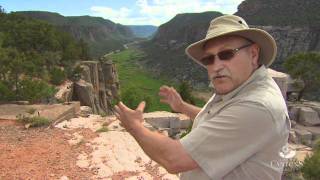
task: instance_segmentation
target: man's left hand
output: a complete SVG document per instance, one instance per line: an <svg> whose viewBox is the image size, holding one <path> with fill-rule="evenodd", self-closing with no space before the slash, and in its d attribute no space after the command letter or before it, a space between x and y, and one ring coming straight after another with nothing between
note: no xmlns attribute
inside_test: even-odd
<svg viewBox="0 0 320 180"><path fill-rule="evenodd" d="M146 102L142 101L135 110L133 110L129 108L121 102L119 102L119 104L115 106L115 116L120 120L123 127L129 132L131 132L135 127L140 126L143 121L143 112L145 107L145 103Z"/></svg>

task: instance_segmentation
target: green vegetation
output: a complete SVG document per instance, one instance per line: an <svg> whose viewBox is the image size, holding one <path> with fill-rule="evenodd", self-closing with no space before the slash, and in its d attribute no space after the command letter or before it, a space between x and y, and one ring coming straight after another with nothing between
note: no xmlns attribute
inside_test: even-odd
<svg viewBox="0 0 320 180"><path fill-rule="evenodd" d="M293 78L301 80L304 82L304 86L302 90L299 94L298 99L299 100L303 97L320 100L320 97L315 95L318 91L318 88L320 84L320 53L311 52L309 53L299 53L294 55L290 57L284 62L284 66L287 70L288 72Z"/></svg>
<svg viewBox="0 0 320 180"><path fill-rule="evenodd" d="M152 75L152 73L146 71L141 68L139 64L146 56L140 51L136 49L128 49L118 53L111 55L111 59L115 62L119 77L120 83L120 96L122 101L131 108L135 109L140 101L146 101L146 108L145 112L156 111L171 111L170 107L166 104L160 103L160 98L158 94L159 89L162 85L166 85L173 86L178 89L173 83L168 80L164 78L159 78ZM205 103L199 100L195 100L197 105L201 106Z"/></svg>
<svg viewBox="0 0 320 180"><path fill-rule="evenodd" d="M193 97L192 93L191 95L192 89L192 88L188 82L186 81L182 81L179 85L177 90L181 96L183 100L189 103L194 105L196 102L195 97Z"/></svg>
<svg viewBox="0 0 320 180"><path fill-rule="evenodd" d="M299 161L295 158L289 159L284 168L283 173L282 179L295 180L319 180L320 178L320 139L318 139L315 144L313 148L313 154L309 155L307 155L304 161L304 162Z"/></svg>
<svg viewBox="0 0 320 180"><path fill-rule="evenodd" d="M301 170L303 163L297 159L295 158L290 158L292 159L288 159L288 161L283 165L285 165L283 171L282 179L287 180L303 180Z"/></svg>
<svg viewBox="0 0 320 180"><path fill-rule="evenodd" d="M67 77L72 77L73 73L67 74L66 72L73 72L73 67L75 62L84 58L88 58L87 49L87 45L82 41L78 42L71 36L67 33L61 31L46 22L32 19L15 13L8 14L0 7L0 67L0 101L23 100L30 101L34 103L49 99L55 93L55 89L50 83L57 85L61 84Z"/></svg>
<svg viewBox="0 0 320 180"><path fill-rule="evenodd" d="M303 177L307 180L319 180L320 178L320 138L316 143L316 144L313 149L313 155L309 156L308 156L305 158L303 166L301 170L303 174Z"/></svg>
<svg viewBox="0 0 320 180"><path fill-rule="evenodd" d="M106 19L100 17L82 16L72 16L66 17L56 13L41 11L21 11L15 13L43 21L51 24L52 25L65 32L68 32L74 36L72 37L79 39L79 44L82 50L81 52L81 58L86 59L89 55L93 57L98 58L108 52L122 49L124 44L132 40L133 39L133 35L128 27L118 24Z"/></svg>
<svg viewBox="0 0 320 180"><path fill-rule="evenodd" d="M99 132L98 133L104 132L108 132L109 131L108 127L102 126L104 127L102 127L95 132Z"/></svg>
<svg viewBox="0 0 320 180"><path fill-rule="evenodd" d="M25 111L30 114L34 114L36 110L35 108L30 108Z"/></svg>
<svg viewBox="0 0 320 180"><path fill-rule="evenodd" d="M29 126L30 127L38 127L47 126L52 122L48 119L40 116L31 116L33 117L26 116L19 114L17 117L18 121Z"/></svg>
<svg viewBox="0 0 320 180"><path fill-rule="evenodd" d="M66 78L66 74L64 70L56 67L55 67L51 69L50 74L50 82L55 85L59 85L63 82L64 82Z"/></svg>

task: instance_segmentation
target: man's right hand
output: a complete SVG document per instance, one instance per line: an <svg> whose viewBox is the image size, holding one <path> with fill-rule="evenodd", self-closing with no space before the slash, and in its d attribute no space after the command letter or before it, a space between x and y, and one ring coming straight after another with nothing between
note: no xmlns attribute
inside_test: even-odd
<svg viewBox="0 0 320 180"><path fill-rule="evenodd" d="M176 112L181 112L182 108L184 102L179 93L172 87L165 86L161 86L160 88L159 95L163 98L159 101L167 104L170 105L171 109Z"/></svg>

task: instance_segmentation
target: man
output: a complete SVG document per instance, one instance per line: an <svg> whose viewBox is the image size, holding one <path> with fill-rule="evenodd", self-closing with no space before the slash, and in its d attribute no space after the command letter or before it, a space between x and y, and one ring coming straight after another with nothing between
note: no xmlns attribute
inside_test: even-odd
<svg viewBox="0 0 320 180"><path fill-rule="evenodd" d="M248 180L253 179L280 179L284 162L280 155L282 148L286 145L290 126L285 102L277 85L267 73L267 67L272 63L276 54L276 44L271 35L260 29L250 28L242 18L232 15L225 15L212 20L205 39L192 44L186 49L186 53L195 61L207 69L209 77L216 92L202 109L186 103L173 88L165 86L161 87L159 95L163 97L161 101L170 105L173 110L183 113L194 119L192 130L189 134L180 140L174 140L148 130L141 124L143 117L144 102L140 103L135 111L130 109L120 102L116 107L116 115L127 130L137 141L147 155L164 167L171 173L181 173L180 178L193 180L208 179Z"/></svg>

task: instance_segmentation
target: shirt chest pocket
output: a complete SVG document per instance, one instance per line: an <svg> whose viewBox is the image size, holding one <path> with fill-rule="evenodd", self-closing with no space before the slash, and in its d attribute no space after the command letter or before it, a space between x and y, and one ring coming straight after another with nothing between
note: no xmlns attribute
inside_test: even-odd
<svg viewBox="0 0 320 180"><path fill-rule="evenodd" d="M222 104L220 103L218 104L208 105L197 117L194 122L193 128L197 127L198 125L207 120L214 118L216 116L222 111L226 104Z"/></svg>

